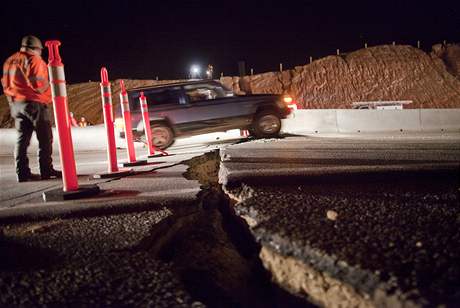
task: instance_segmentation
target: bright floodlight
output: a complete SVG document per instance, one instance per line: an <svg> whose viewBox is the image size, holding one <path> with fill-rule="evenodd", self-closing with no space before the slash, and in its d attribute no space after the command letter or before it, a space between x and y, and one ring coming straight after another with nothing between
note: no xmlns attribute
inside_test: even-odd
<svg viewBox="0 0 460 308"><path fill-rule="evenodd" d="M197 74L200 72L200 68L196 65L193 65L191 69L192 73Z"/></svg>
<svg viewBox="0 0 460 308"><path fill-rule="evenodd" d="M190 77L193 78L200 78L200 71L201 71L199 66L197 65L192 65L190 71Z"/></svg>

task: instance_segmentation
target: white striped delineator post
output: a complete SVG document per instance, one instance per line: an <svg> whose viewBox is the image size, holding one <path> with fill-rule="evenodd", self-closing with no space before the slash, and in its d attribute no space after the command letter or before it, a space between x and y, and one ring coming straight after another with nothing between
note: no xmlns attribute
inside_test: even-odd
<svg viewBox="0 0 460 308"><path fill-rule="evenodd" d="M108 178L117 177L127 175L132 173L134 171L131 169L119 169L117 161L116 146L114 130L113 117L112 99L111 90L111 85L108 79L108 75L107 71L104 66L101 70L101 81L100 85L101 89L101 95L103 108L104 120L106 130L107 138L108 171L104 173L98 173L91 176L93 179Z"/></svg>
<svg viewBox="0 0 460 308"><path fill-rule="evenodd" d="M145 165L148 164L147 160L137 160L134 146L132 128L131 116L129 103L128 96L123 80L120 80L120 102L122 114L124 122L124 127L126 144L128 157L128 161L119 164L125 167Z"/></svg>
<svg viewBox="0 0 460 308"><path fill-rule="evenodd" d="M79 186L76 171L76 167L71 132L71 126L68 108L67 99L66 84L63 64L59 52L60 41L47 41L45 44L48 49L49 54L48 63L48 67L52 97L56 126L56 130L58 135L60 159L63 176L63 189L56 189L44 192L43 197L44 201L56 201L76 199L92 196L99 193L100 189L97 185L85 185Z"/></svg>

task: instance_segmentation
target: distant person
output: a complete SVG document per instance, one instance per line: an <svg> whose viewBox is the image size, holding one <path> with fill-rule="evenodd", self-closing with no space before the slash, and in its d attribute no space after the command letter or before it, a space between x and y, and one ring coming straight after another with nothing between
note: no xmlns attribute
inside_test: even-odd
<svg viewBox="0 0 460 308"><path fill-rule="evenodd" d="M72 127L79 127L79 125L77 121L74 116L73 112L70 112L69 114L70 122Z"/></svg>
<svg viewBox="0 0 460 308"><path fill-rule="evenodd" d="M23 182L62 176L61 172L54 169L52 162L52 147L53 137L51 128L51 124L48 106L52 102L47 66L41 57L43 46L40 40L36 36L28 35L22 39L20 51L16 52L6 60L3 66L3 76L1 80L4 93L8 99L11 115L15 121L15 125L18 135L14 153L17 178L18 182ZM30 143L31 135L35 131L39 144L38 157L39 155L40 176L31 172L27 155L27 149Z"/></svg>
<svg viewBox="0 0 460 308"><path fill-rule="evenodd" d="M79 124L80 127L84 127L88 126L88 122L87 122L85 117L81 117Z"/></svg>

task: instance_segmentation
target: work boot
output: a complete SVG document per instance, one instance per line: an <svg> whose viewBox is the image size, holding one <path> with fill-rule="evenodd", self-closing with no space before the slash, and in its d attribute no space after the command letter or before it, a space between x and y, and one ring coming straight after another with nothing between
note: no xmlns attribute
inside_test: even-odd
<svg viewBox="0 0 460 308"><path fill-rule="evenodd" d="M41 180L41 176L37 174L29 173L27 174L18 174L17 177L17 181L21 183L22 182L34 181L38 181Z"/></svg>
<svg viewBox="0 0 460 308"><path fill-rule="evenodd" d="M62 172L54 169L50 169L50 170L41 173L41 178L42 180L46 180L52 178L62 178Z"/></svg>

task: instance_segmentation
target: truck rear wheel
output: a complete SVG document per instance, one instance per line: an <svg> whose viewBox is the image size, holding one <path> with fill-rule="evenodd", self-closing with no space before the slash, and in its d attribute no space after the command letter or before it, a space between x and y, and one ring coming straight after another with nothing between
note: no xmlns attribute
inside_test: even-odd
<svg viewBox="0 0 460 308"><path fill-rule="evenodd" d="M258 138L269 138L278 136L281 129L281 121L277 113L273 111L264 111L257 114L253 122L251 131L254 136Z"/></svg>
<svg viewBox="0 0 460 308"><path fill-rule="evenodd" d="M166 125L162 124L154 124L151 126L152 138L152 142L155 147L159 149L163 150L167 148L173 144L174 140L174 135L171 129L171 128Z"/></svg>

